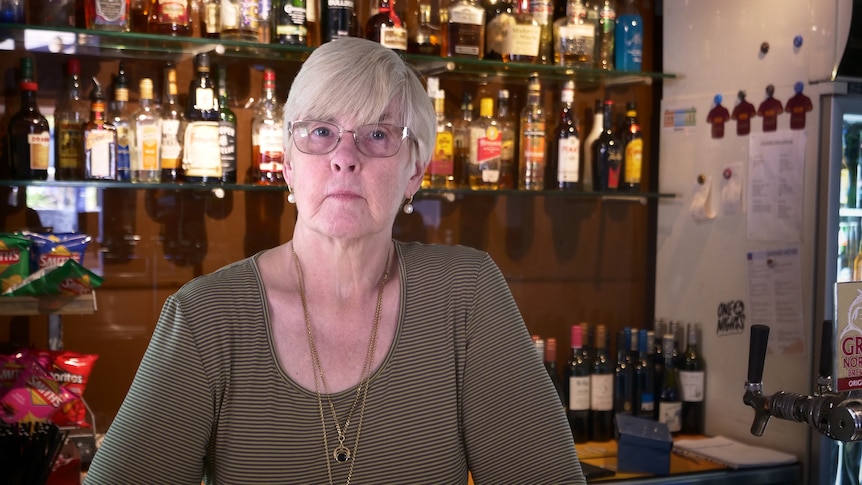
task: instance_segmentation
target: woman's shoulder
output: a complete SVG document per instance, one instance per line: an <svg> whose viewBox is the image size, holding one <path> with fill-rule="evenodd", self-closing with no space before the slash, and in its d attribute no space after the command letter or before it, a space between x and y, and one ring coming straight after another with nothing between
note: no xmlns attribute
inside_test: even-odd
<svg viewBox="0 0 862 485"><path fill-rule="evenodd" d="M434 260L439 259L443 260L472 261L480 262L490 258L486 252L470 247L458 245L432 244L416 242L406 242L396 241L400 248L401 253L405 260Z"/></svg>
<svg viewBox="0 0 862 485"><path fill-rule="evenodd" d="M210 295L214 297L221 295L234 299L243 292L250 291L259 291L258 276L255 264L256 255L226 265L208 274L197 277L186 283L177 291L176 296L181 298L187 296L200 297L204 295Z"/></svg>

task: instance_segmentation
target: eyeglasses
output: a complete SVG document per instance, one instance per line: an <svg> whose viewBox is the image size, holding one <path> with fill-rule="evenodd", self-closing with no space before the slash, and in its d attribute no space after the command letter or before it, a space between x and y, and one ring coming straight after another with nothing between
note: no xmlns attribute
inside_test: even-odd
<svg viewBox="0 0 862 485"><path fill-rule="evenodd" d="M288 126L296 148L301 152L312 155L321 155L329 153L337 147L341 140L344 133L352 133L355 144L360 153L370 157L385 158L394 156L399 150L404 140L410 136L409 128L387 123L368 124L360 126L353 130L346 130L333 123L313 120L291 121Z"/></svg>

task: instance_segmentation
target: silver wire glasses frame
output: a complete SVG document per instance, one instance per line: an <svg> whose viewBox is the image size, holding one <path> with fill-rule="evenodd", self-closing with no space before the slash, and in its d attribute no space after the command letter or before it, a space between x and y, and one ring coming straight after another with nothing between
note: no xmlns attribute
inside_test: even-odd
<svg viewBox="0 0 862 485"><path fill-rule="evenodd" d="M287 123L294 144L299 151L311 155L322 155L332 152L337 147L345 133L352 133L357 149L364 155L379 158L386 158L394 156L399 150L404 140L410 137L410 132L407 127L385 123L368 124L357 127L353 130L346 130L333 123L314 120L300 120Z"/></svg>

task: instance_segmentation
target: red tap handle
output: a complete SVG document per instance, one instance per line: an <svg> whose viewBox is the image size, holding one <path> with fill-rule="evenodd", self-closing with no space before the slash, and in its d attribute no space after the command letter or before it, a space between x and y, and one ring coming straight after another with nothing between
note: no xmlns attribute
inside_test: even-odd
<svg viewBox="0 0 862 485"><path fill-rule="evenodd" d="M751 325L751 332L748 369L748 383L757 383L762 382L762 378L766 353L767 349L769 331L769 327L764 325Z"/></svg>

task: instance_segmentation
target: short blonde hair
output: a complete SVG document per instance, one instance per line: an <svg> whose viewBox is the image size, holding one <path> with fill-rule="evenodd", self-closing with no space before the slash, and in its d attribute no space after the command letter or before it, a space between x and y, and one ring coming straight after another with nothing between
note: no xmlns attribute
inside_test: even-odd
<svg viewBox="0 0 862 485"><path fill-rule="evenodd" d="M293 82L284 109L286 149L291 140L287 128L288 122L307 118L327 120L346 115L355 117L361 125L378 122L392 101L402 108L403 119L394 121L408 127L417 143L417 154L421 163L426 164L430 161L436 136L436 117L433 106L417 73L394 52L378 43L361 38L347 37L328 42L317 48L303 64Z"/></svg>

